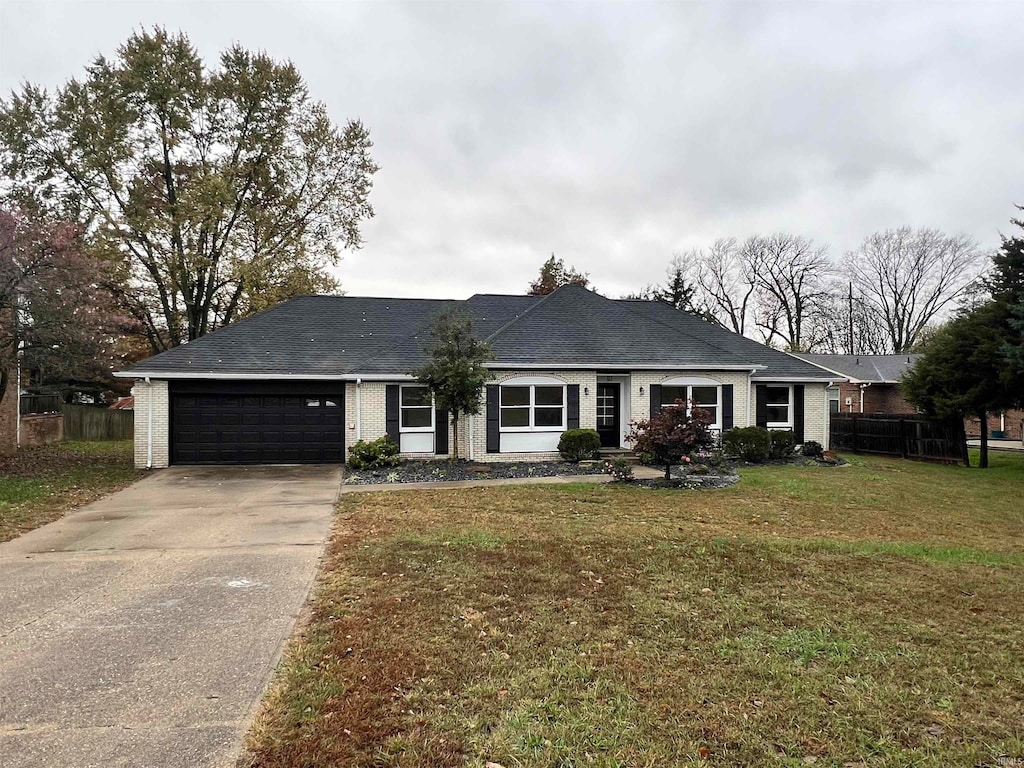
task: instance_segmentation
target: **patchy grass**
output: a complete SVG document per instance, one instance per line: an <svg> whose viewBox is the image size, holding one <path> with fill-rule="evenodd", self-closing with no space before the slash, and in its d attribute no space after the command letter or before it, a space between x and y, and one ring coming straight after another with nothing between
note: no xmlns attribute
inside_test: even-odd
<svg viewBox="0 0 1024 768"><path fill-rule="evenodd" d="M132 467L132 441L111 441L107 442L66 442L22 450L13 458L0 458L0 541L7 541L27 531L58 518L70 509L92 501L132 482L143 474Z"/></svg>
<svg viewBox="0 0 1024 768"><path fill-rule="evenodd" d="M716 492L653 491L589 484L345 495L308 624L291 646L249 738L252 766L453 766L645 766L995 766L1000 757L1024 758L1024 584L1024 457L1001 458L989 471L854 457L852 467L834 469L783 467L746 470L738 487Z"/></svg>

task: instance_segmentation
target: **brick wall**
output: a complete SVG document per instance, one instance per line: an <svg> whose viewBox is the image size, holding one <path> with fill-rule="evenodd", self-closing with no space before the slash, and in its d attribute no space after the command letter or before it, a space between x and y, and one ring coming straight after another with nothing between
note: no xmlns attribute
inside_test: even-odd
<svg viewBox="0 0 1024 768"><path fill-rule="evenodd" d="M38 446L61 441L64 437L64 416L60 414L37 414L21 418L21 447Z"/></svg>
<svg viewBox="0 0 1024 768"><path fill-rule="evenodd" d="M1006 411L1002 416L998 413L989 414L987 419L988 423L988 434L991 435L993 431L1005 430L1005 439L1016 440L1022 440L1022 424L1024 424L1024 410L1020 409ZM968 437L975 438L979 437L981 433L981 427L979 418L965 419L965 426Z"/></svg>
<svg viewBox="0 0 1024 768"><path fill-rule="evenodd" d="M916 409L904 398L898 385L892 384L873 384L863 389L863 413L870 414L908 414L915 413ZM836 385L840 392L839 406L842 413L861 413L861 389L859 385L847 382ZM852 405L846 406L846 397L851 398Z"/></svg>
<svg viewBox="0 0 1024 768"><path fill-rule="evenodd" d="M150 399L152 398L152 468L161 468L169 465L169 439L170 423L168 381L153 380L150 385L143 381L137 381L132 388L132 394L135 398L134 441L134 454L135 466L139 468L147 468L147 453Z"/></svg>
<svg viewBox="0 0 1024 768"><path fill-rule="evenodd" d="M345 438L346 451L360 439L368 442L386 435L386 388L389 382L364 382L359 385L350 381L345 387L345 407L346 411ZM412 458L423 458L427 456L437 458L446 458L452 454L438 454L405 453L401 455ZM453 428L449 422L448 433L448 445L454 447ZM460 420L460 433L465 431L466 424ZM462 445L464 441L460 438L460 451L464 451Z"/></svg>
<svg viewBox="0 0 1024 768"><path fill-rule="evenodd" d="M15 373L12 371L8 379L6 390L3 394L3 398L0 402L0 456L6 456L13 455L17 449L17 426L18 412L17 381Z"/></svg>

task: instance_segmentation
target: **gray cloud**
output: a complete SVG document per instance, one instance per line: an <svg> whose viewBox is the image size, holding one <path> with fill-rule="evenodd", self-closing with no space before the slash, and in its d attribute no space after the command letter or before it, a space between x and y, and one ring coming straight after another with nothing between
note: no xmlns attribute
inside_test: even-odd
<svg viewBox="0 0 1024 768"><path fill-rule="evenodd" d="M617 294L659 279L673 252L724 236L783 230L809 235L840 254L873 230L906 224L967 232L990 247L1024 195L1024 108L1019 81L1024 55L1018 39L1024 8L1015 3L440 3L65 2L7 0L0 8L0 87L6 92L25 79L53 86L76 74L97 53L110 54L134 27L157 24L186 31L208 60L233 41L293 60L338 121L358 116L370 127L381 168L372 198L378 215L365 229L366 247L345 257L339 272L350 293L462 297L477 291L522 291L550 251L589 273L599 288Z"/></svg>

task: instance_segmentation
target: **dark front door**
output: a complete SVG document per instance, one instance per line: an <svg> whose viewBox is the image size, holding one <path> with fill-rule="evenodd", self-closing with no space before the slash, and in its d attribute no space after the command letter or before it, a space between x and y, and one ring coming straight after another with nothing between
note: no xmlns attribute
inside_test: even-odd
<svg viewBox="0 0 1024 768"><path fill-rule="evenodd" d="M620 383L598 383L596 391L597 427L602 447L616 448L620 446L621 421L620 416Z"/></svg>

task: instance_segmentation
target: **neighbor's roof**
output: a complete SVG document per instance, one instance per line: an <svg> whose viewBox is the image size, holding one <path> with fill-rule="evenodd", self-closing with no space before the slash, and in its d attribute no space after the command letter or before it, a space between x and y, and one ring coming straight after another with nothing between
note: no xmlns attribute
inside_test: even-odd
<svg viewBox="0 0 1024 768"><path fill-rule="evenodd" d="M472 320L475 333L489 343L495 355L494 368L525 367L627 369L757 369L757 378L779 377L809 380L829 379L821 369L668 306L651 302L610 299L576 286L565 286L544 297L478 294L465 301L322 296L299 297L136 364L120 376L186 377L277 376L316 378L403 375L425 363L433 320L444 310L459 310Z"/></svg>
<svg viewBox="0 0 1024 768"><path fill-rule="evenodd" d="M850 379L853 383L898 383L902 376L913 367L920 355L914 354L882 355L858 355L814 354L798 353L800 358Z"/></svg>

